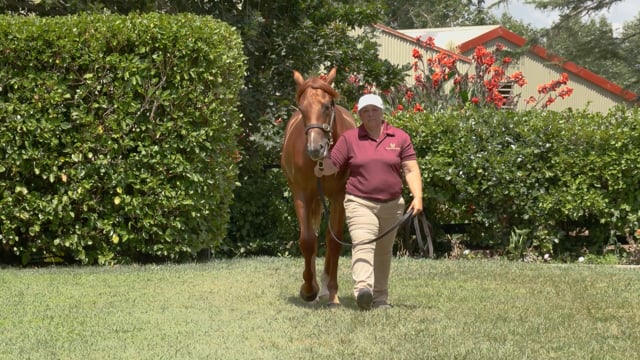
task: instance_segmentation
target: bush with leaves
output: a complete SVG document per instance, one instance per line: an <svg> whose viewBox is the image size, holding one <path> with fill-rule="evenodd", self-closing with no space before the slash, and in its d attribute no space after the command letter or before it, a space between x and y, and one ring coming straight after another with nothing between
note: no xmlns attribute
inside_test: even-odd
<svg viewBox="0 0 640 360"><path fill-rule="evenodd" d="M632 241L640 223L640 109L614 108L607 114L566 111L558 112L534 110L522 112L508 112L469 107L455 112L400 112L389 121L411 132L423 173L426 212L437 224L456 223L471 223L470 243L483 247L502 248L508 246L511 234L516 228L526 238L528 248L541 253L583 248L599 251L610 242L622 237Z"/></svg>
<svg viewBox="0 0 640 360"><path fill-rule="evenodd" d="M239 114L236 107L245 69L240 37L230 26L209 17L151 14L147 15L88 15L46 18L1 16L0 41L3 45L0 61L0 162L0 238L4 251L20 256L24 264L37 257L53 257L86 263L101 263L131 259L173 259L190 258L201 249L217 246L226 234L232 193L237 177Z"/></svg>

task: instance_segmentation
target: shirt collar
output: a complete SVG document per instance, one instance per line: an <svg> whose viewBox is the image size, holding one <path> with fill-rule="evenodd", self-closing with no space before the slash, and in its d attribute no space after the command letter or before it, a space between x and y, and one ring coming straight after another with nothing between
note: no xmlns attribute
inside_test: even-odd
<svg viewBox="0 0 640 360"><path fill-rule="evenodd" d="M396 134L394 129L388 122L383 120L382 128L381 133L382 137L389 136L395 136ZM360 139L369 138L369 136L366 129L365 130L364 124L361 124L358 128L358 136Z"/></svg>

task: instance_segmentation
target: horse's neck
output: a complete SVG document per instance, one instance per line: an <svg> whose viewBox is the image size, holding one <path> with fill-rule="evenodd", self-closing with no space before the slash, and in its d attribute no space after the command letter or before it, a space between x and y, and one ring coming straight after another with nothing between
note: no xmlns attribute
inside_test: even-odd
<svg viewBox="0 0 640 360"><path fill-rule="evenodd" d="M336 106L336 118L334 127L335 127L333 135L334 137L334 143L340 135L346 131L352 128L356 127L355 121L351 116L348 110L340 106Z"/></svg>

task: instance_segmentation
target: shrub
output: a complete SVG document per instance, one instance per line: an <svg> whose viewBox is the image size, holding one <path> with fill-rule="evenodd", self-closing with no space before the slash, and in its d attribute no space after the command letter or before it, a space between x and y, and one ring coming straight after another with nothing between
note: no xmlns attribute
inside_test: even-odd
<svg viewBox="0 0 640 360"><path fill-rule="evenodd" d="M508 247L511 233L516 229L527 236L527 246L541 253L581 247L600 249L620 237L631 237L639 227L640 205L640 138L638 130L640 123L640 109L615 108L609 114L597 114L570 110L559 112L534 110L522 112L489 111L467 108L457 112L415 113L403 112L390 119L392 123L407 130L413 137L424 178L426 209L436 223L468 223L472 225L471 242L486 247Z"/></svg>
<svg viewBox="0 0 640 360"><path fill-rule="evenodd" d="M88 263L145 258L179 259L193 256L197 251L220 243L226 232L233 187L237 176L237 143L239 116L236 107L245 67L239 36L230 26L206 16L147 14L126 16L90 15L49 18L3 16L0 21L0 41L3 45L0 60L0 169L0 236L4 249L19 256L26 262L35 257L57 257Z"/></svg>

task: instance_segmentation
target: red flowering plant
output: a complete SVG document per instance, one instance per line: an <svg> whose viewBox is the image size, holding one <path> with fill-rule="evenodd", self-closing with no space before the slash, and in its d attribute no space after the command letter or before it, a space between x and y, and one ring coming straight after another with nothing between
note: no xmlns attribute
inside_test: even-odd
<svg viewBox="0 0 640 360"><path fill-rule="evenodd" d="M520 96L519 94L514 94L512 90L514 86L522 87L528 83L521 72L517 71L507 76L507 70L512 61L510 57L504 55L504 44L498 43L493 51L489 51L483 46L477 46L472 57L474 65L475 73L467 76L459 82L466 85L466 89L461 87L459 91L467 91L470 102L477 105L489 105L499 109L505 106L514 106Z"/></svg>
<svg viewBox="0 0 640 360"><path fill-rule="evenodd" d="M562 73L559 79L554 80L547 84L538 85L538 97L531 96L527 99L525 101L527 105L533 104L533 108L541 104L541 108L546 108L553 103L558 97L564 99L573 93L573 89L565 85L569 82L568 76L566 73Z"/></svg>
<svg viewBox="0 0 640 360"><path fill-rule="evenodd" d="M393 108L393 112L406 111L420 112L426 110L443 110L462 107L471 104L481 107L493 107L497 109L515 106L522 94L513 92L514 87L523 87L527 82L522 72L518 70L508 75L507 71L512 62L503 44L498 43L492 52L483 46L476 47L472 57L473 65L463 74L459 69L458 63L459 57L453 53L442 51L431 57L424 57L423 50L436 49L432 36L423 41L416 39L418 46L412 50L413 86L401 85L395 88L382 90L381 94L385 96L387 101ZM526 104L546 108L559 97L563 99L571 95L573 90L566 86L569 77L564 73L560 78L538 88L539 96L526 99ZM353 75L349 79L351 85L360 86L360 77ZM363 93L374 92L374 86L364 85Z"/></svg>

